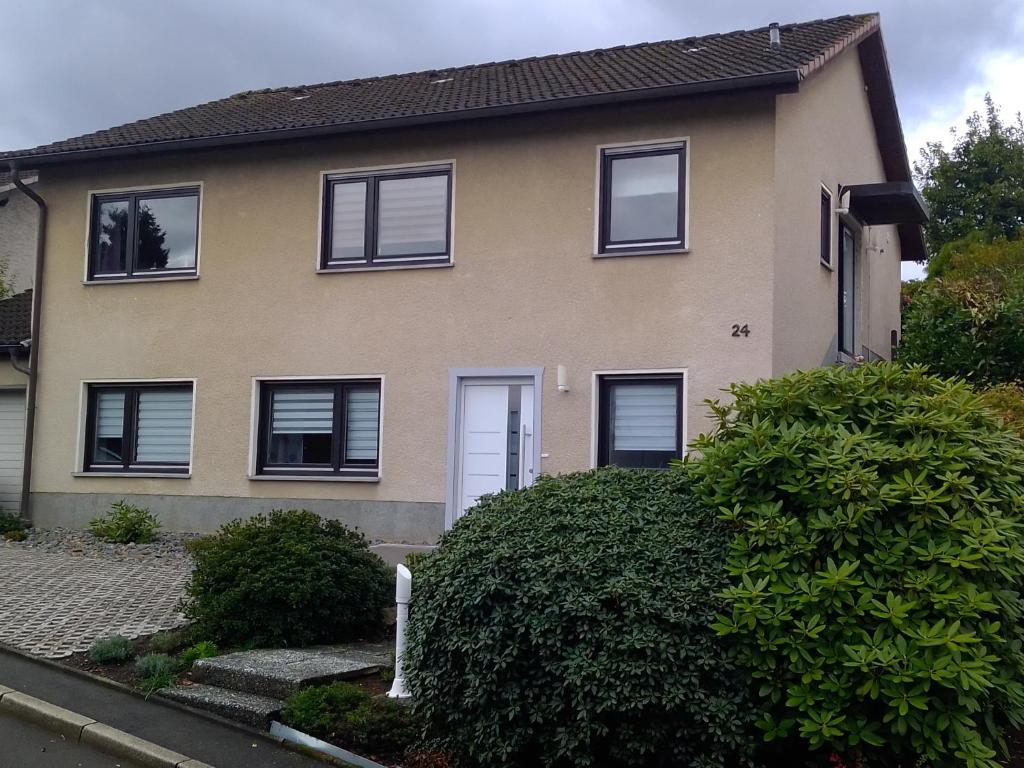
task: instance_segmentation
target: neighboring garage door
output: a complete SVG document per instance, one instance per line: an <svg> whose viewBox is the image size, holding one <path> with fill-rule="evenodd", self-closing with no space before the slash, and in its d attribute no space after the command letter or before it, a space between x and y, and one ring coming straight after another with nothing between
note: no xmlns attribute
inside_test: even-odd
<svg viewBox="0 0 1024 768"><path fill-rule="evenodd" d="M0 391L0 509L6 512L19 512L23 462L25 418L25 392Z"/></svg>

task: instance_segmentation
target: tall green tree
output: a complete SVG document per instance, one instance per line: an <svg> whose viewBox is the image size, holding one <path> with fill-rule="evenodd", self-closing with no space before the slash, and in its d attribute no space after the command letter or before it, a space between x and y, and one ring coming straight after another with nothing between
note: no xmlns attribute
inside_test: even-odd
<svg viewBox="0 0 1024 768"><path fill-rule="evenodd" d="M941 142L928 142L914 168L923 195L931 210L931 219L925 227L930 254L935 256L948 244L977 232L990 241L998 237L1013 239L1024 226L1024 124L1019 113L1012 121L1004 121L991 96L986 95L984 114L976 112L968 119L964 133L953 132L949 149Z"/></svg>

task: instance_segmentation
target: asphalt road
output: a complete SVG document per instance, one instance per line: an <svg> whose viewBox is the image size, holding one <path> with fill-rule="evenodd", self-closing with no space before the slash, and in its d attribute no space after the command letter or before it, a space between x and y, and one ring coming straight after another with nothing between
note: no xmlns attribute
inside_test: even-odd
<svg viewBox="0 0 1024 768"><path fill-rule="evenodd" d="M149 701L0 649L0 684L68 709L218 768L323 768L323 762L297 753L241 730L165 704L154 698ZM40 761L25 763L7 763L6 739L0 730L0 768L28 765L47 765ZM117 765L117 761L104 763L83 763L83 765ZM77 764L66 762L72 768Z"/></svg>
<svg viewBox="0 0 1024 768"><path fill-rule="evenodd" d="M137 764L113 757L90 746L68 741L39 725L5 715L0 718L0 768L140 768Z"/></svg>

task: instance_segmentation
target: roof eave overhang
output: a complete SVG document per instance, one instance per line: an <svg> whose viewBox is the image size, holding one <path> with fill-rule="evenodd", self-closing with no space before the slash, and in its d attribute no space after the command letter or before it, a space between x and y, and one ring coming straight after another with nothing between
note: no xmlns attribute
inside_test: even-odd
<svg viewBox="0 0 1024 768"><path fill-rule="evenodd" d="M796 68L754 75L614 92L604 94L569 97L524 103L337 124L232 134L94 149L38 154L0 156L0 164L47 166L121 157L248 145L408 127L460 122L470 120L557 111L587 107L744 91L763 90L775 92L795 92L803 75Z"/></svg>
<svg viewBox="0 0 1024 768"><path fill-rule="evenodd" d="M858 53L880 154L886 179L890 182L909 182L913 181L883 40L881 30L877 27L858 44ZM897 225L902 261L923 261L928 257L922 226L918 223L903 223Z"/></svg>

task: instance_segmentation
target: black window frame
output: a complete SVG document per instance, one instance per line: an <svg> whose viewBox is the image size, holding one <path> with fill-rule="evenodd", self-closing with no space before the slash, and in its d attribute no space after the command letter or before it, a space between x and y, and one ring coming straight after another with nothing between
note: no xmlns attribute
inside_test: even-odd
<svg viewBox="0 0 1024 768"><path fill-rule="evenodd" d="M442 266L451 265L453 200L453 167L448 165L402 170L388 170L351 174L329 174L324 177L321 214L321 249L319 265L322 271L348 271L423 266ZM419 254L403 254L399 256L377 256L379 240L379 194L381 181L421 178L443 176L447 179L446 200L445 247L443 252ZM338 185L359 183L366 184L364 216L363 259L331 260L332 251L334 190Z"/></svg>
<svg viewBox="0 0 1024 768"><path fill-rule="evenodd" d="M86 438L83 472L130 474L149 473L172 474L187 474L191 472L192 450L191 441L194 437L194 409L195 387L192 382L153 382L149 383L100 383L87 385ZM188 391L193 399L193 407L190 416L190 443L189 460L185 462L140 462L135 459L138 434L138 402L140 393L147 390L174 391ZM95 457L96 437L96 406L100 393L124 393L124 408L122 434L122 460L118 462L98 462Z"/></svg>
<svg viewBox="0 0 1024 768"><path fill-rule="evenodd" d="M840 221L838 230L837 279L837 313L838 317L837 330L837 348L839 353L854 357L856 344L857 278L857 233L847 222ZM844 285L847 267L846 260L846 232L850 234L853 244L853 252L850 256L850 264L852 268L853 294L850 298L853 321L853 327L850 331L851 348L847 349L844 345L846 330L844 307Z"/></svg>
<svg viewBox="0 0 1024 768"><path fill-rule="evenodd" d="M667 469L672 460L682 459L684 451L683 434L685 399L685 373L634 374L601 374L598 379L597 443L597 467L612 465L626 468L645 469ZM632 451L619 453L642 454L650 459L655 454L662 455L660 461L635 464L622 463L614 461L614 452L611 446L611 403L610 390L613 385L641 385L648 384L653 381L663 382L667 381L675 384L677 401L676 446L673 451Z"/></svg>
<svg viewBox="0 0 1024 768"><path fill-rule="evenodd" d="M179 187L150 189L103 193L94 193L91 199L88 256L88 282L102 282L151 279L184 278L198 276L201 210L202 201L201 188L197 186L183 186ZM136 236L136 227L139 199L196 197L195 244L196 262L193 267L185 268L137 269L138 247ZM97 273L99 253L100 209L102 204L110 202L125 202L129 209L126 238L125 272Z"/></svg>
<svg viewBox="0 0 1024 768"><path fill-rule="evenodd" d="M360 379L342 379L264 380L259 382L259 401L257 431L256 475L263 477L286 476L376 479L380 477L380 465L382 383L381 378L364 378ZM334 389L333 419L331 437L331 458L330 467L320 464L271 463L268 459L272 421L271 408L273 393L279 391L311 389ZM377 427L377 451L375 460L346 460L344 448L346 439L348 393L353 390L376 389L378 396Z"/></svg>
<svg viewBox="0 0 1024 768"><path fill-rule="evenodd" d="M821 265L829 269L833 269L832 252L832 245L833 197L830 189L821 184L820 190L821 194L820 201L820 228L819 261Z"/></svg>
<svg viewBox="0 0 1024 768"><path fill-rule="evenodd" d="M598 255L635 255L635 251L643 253L684 250L687 246L685 241L686 231L686 196L688 192L686 183L687 141L670 144L623 148L610 147L601 149L599 191ZM652 238L624 241L614 241L610 239L612 197L611 193L613 162L617 160L670 155L678 155L678 181L677 194L678 209L676 237L668 241L664 238Z"/></svg>

